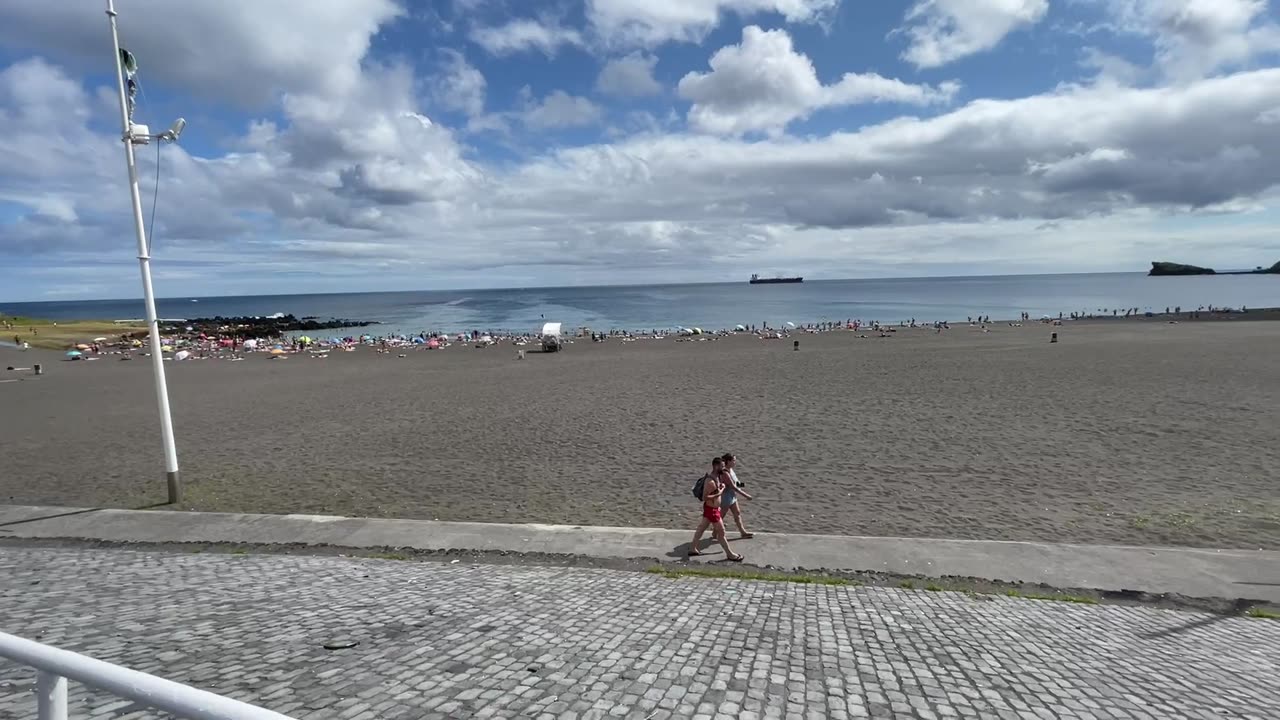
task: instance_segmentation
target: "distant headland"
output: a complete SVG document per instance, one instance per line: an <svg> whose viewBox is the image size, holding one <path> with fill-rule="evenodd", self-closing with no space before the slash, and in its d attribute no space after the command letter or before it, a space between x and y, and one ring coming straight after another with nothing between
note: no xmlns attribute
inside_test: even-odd
<svg viewBox="0 0 1280 720"><path fill-rule="evenodd" d="M1243 275L1266 274L1280 274L1280 261L1267 268L1260 266L1253 270L1245 271L1230 271L1218 272L1211 268L1168 262L1158 262L1152 262L1152 267L1148 276L1174 276L1197 275Z"/></svg>

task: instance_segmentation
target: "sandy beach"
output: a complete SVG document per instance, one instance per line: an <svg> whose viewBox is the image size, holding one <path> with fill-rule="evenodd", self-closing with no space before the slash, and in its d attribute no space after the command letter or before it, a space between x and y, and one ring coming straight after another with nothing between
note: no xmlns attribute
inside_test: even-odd
<svg viewBox="0 0 1280 720"><path fill-rule="evenodd" d="M365 348L328 357L167 363L188 508L198 510L359 515L477 521L686 527L698 518L689 487L714 453L738 453L740 475L757 499L745 507L750 527L762 531L1280 549L1280 361L1280 322L1167 322L1138 320L1010 327L900 330L888 339L845 332L797 336L802 348L742 335L710 341L577 342L560 354L531 353L521 362L510 345L384 354ZM0 395L0 502L138 508L164 500L163 466L149 361L61 362L59 354L0 349L0 367L44 362L46 375L0 371Z"/></svg>

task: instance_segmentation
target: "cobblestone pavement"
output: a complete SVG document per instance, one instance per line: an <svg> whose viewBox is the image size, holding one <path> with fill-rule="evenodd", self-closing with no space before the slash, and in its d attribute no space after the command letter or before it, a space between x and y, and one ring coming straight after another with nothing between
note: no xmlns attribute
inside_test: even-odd
<svg viewBox="0 0 1280 720"><path fill-rule="evenodd" d="M205 554L0 547L0 629L262 705L294 717L339 719L480 717L787 718L915 717L1048 718L1280 718L1280 622L1116 606L1093 606L916 590L834 587L713 579L679 579L610 570L473 565L307 556ZM34 717L33 671L0 660L0 718ZM131 703L73 684L72 706L78 718L154 717ZM346 637L359 642L353 649L326 651L321 644Z"/></svg>

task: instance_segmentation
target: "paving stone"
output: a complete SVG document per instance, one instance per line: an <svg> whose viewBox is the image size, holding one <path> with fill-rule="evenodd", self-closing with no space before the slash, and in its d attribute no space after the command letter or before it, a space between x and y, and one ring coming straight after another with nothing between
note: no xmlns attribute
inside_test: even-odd
<svg viewBox="0 0 1280 720"><path fill-rule="evenodd" d="M0 627L13 633L271 708L296 718L356 720L460 717L639 718L968 718L1280 718L1280 623L1133 607L1072 605L998 597L978 602L961 594L704 579L675 580L613 570L449 564L313 556L196 554L105 549L52 549L0 545ZM164 715L72 682L69 697L74 716L101 720L151 720ZM34 671L0 660L0 718L34 717ZM697 609L724 604L729 596L737 612L706 618ZM359 642L350 649L326 651L322 644L343 637Z"/></svg>

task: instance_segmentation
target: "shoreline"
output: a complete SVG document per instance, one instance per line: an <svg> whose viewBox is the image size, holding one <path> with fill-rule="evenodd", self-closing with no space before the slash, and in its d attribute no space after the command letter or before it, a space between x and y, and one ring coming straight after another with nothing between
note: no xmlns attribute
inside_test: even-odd
<svg viewBox="0 0 1280 720"><path fill-rule="evenodd" d="M1265 321L1280 320L1280 307L1240 309L1210 307L1178 312L1113 314L1096 313L1012 319L968 318L964 321L945 320L918 322L914 318L890 323L858 320L787 323L781 327L747 325L711 330L676 325L665 328L592 330L586 327L568 329L566 337L586 338L591 333L610 338L627 337L654 339L685 336L776 335L778 340L796 333L853 331L892 332L902 329L932 328L950 330L954 327L1019 326L1029 324L1061 325L1097 322L1136 321L1156 322ZM283 340L296 344L299 337L322 331L360 329L388 324L379 320L332 319L327 321L278 314L274 316L213 317L188 320L160 320L162 335L190 341L196 337L254 339L271 343ZM540 336L537 332L489 328L485 330L425 330L374 335L365 331L355 335L335 333L317 342L322 347L332 346L335 338L346 344L375 344L383 340L439 339L445 341L474 342L486 336L497 341L532 340ZM67 338L64 350L89 341L88 336L102 331L104 322L114 324L125 344L132 338L145 338L145 326L131 326L128 320L104 320L48 321L19 318L24 324L14 328L4 328L0 347L19 347L8 340L9 334L36 325L42 329L56 327L74 330L76 326L93 326L83 332L87 337ZM290 320L299 327L280 330L277 326ZM193 328L191 332L176 330L183 323ZM47 343L41 343L41 349L58 349ZM0 315L0 322L13 319Z"/></svg>

